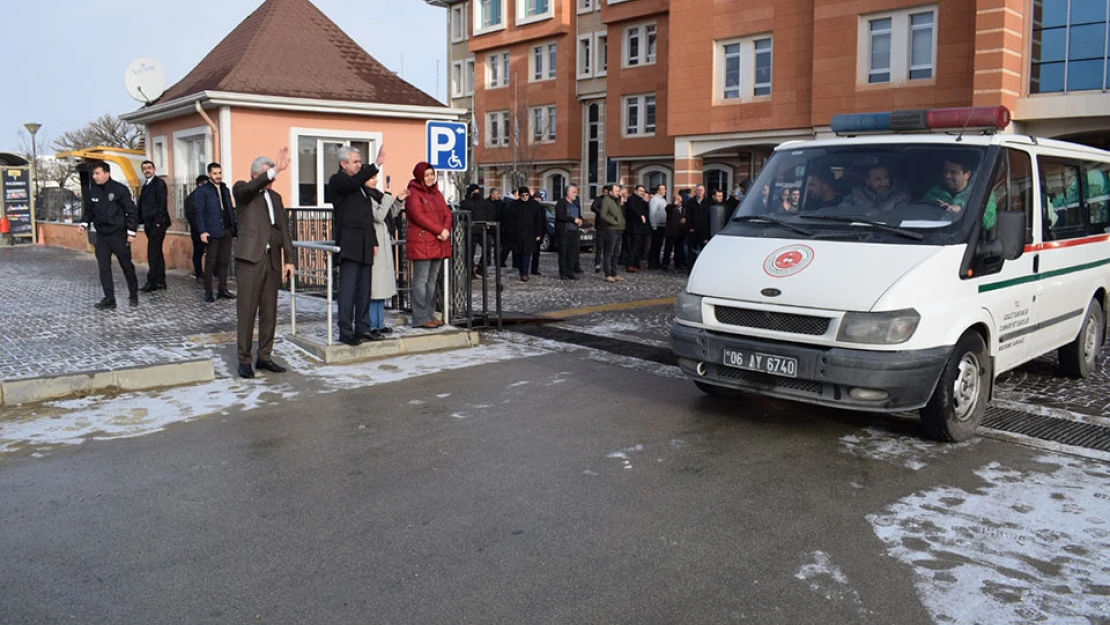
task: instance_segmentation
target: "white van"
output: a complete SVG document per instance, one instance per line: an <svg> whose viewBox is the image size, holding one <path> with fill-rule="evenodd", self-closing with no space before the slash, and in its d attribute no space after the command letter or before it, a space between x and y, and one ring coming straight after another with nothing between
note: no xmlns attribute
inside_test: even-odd
<svg viewBox="0 0 1110 625"><path fill-rule="evenodd" d="M840 138L780 144L724 230L702 250L677 304L671 338L680 366L706 394L727 395L742 391L835 407L882 412L919 410L925 431L936 439L957 441L971 437L982 419L997 375L1057 349L1062 373L1087 378L1096 368L1105 333L1110 275L1110 152L1063 142L995 132L1009 124L1009 112L1000 107L839 116L832 124ZM782 188L803 188L796 206Z"/></svg>

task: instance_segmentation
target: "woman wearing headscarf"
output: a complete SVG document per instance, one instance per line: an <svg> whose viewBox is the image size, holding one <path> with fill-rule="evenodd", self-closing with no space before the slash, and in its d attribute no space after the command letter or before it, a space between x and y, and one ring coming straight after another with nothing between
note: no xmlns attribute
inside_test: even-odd
<svg viewBox="0 0 1110 625"><path fill-rule="evenodd" d="M434 318L435 299L439 276L442 270L443 259L450 257L452 253L451 242L452 215L442 194L438 188L435 171L430 164L421 161L414 169L414 177L408 184L409 197L404 201L409 224L406 236L406 255L413 263L412 296L412 326L423 328L435 328L445 324Z"/></svg>
<svg viewBox="0 0 1110 625"><path fill-rule="evenodd" d="M392 332L392 329L385 325L385 301L395 296L397 292L390 223L393 217L404 208L404 202L410 194L409 189L403 189L393 198L387 185L385 194L377 188L378 175L374 174L365 184L371 208L375 233L379 244L379 251L375 257L371 270L370 302L368 326L372 335L381 336Z"/></svg>

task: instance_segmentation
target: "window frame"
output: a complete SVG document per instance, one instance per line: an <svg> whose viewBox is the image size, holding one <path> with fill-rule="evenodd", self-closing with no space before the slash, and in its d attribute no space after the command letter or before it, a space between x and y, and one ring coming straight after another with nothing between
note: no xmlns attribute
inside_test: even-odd
<svg viewBox="0 0 1110 625"><path fill-rule="evenodd" d="M519 26L547 20L554 18L554 10L555 0L544 0L547 4L546 10L542 13L534 15L527 15L527 3L539 1L537 0L516 0L516 17L515 24Z"/></svg>
<svg viewBox="0 0 1110 625"><path fill-rule="evenodd" d="M465 3L451 6L450 17L450 34L452 43L460 43L469 39L468 27Z"/></svg>
<svg viewBox="0 0 1110 625"><path fill-rule="evenodd" d="M168 161L167 138L164 134L152 138L150 142L151 148L148 157L155 165L155 175L160 176L168 176Z"/></svg>
<svg viewBox="0 0 1110 625"><path fill-rule="evenodd" d="M726 183L725 188L721 189L724 192L726 200L730 195L734 180L736 176L733 167L722 163L712 163L703 165L702 170L702 181L707 190L707 194L711 189L706 176L711 172L718 172L724 174Z"/></svg>
<svg viewBox="0 0 1110 625"><path fill-rule="evenodd" d="M1027 85L1029 95L1065 95L1071 93L1088 93L1093 95L1097 92L1106 92L1110 87L1110 6L1105 11L1102 22L1080 21L1072 21L1070 2L1068 6L1063 25L1038 26L1035 2L1030 17L1029 77ZM1102 24L1103 48L1101 57L1085 57L1071 58L1073 54L1071 48L1073 28L1086 28ZM1069 87L1070 78L1069 65L1089 62L1102 61L1101 79L1101 87ZM1062 52L1062 59L1038 60L1034 57L1034 49L1043 54L1044 33L1048 31L1059 31L1063 33L1064 48ZM1058 66L1062 66L1060 77L1061 84L1060 89L1042 90L1042 76L1037 70L1042 66Z"/></svg>
<svg viewBox="0 0 1110 625"><path fill-rule="evenodd" d="M607 76L608 46L608 31L601 31L595 34L595 40L594 49L595 53L594 66L594 77L599 78ZM601 43L604 39L604 45Z"/></svg>
<svg viewBox="0 0 1110 625"><path fill-rule="evenodd" d="M464 75L466 62L463 60L455 61L451 64L451 82L450 86L452 98L462 98L465 91L465 77Z"/></svg>
<svg viewBox="0 0 1110 625"><path fill-rule="evenodd" d="M1042 207L1042 241L1060 241L1081 238L1088 236L1091 224L1084 192L1086 184L1083 165L1084 161L1076 159L1044 154L1038 154L1036 158L1037 169ZM1075 180L1077 197L1075 202L1078 213L1077 224L1066 225L1052 224L1048 217L1049 210L1057 213L1059 219L1058 209L1066 211L1071 207L1067 204L1061 207L1056 207L1049 203L1046 165L1059 167L1061 172L1066 168L1074 168L1076 172ZM1067 185L1065 184L1063 191L1066 202ZM1051 236L1048 235L1051 227Z"/></svg>
<svg viewBox="0 0 1110 625"><path fill-rule="evenodd" d="M654 137L658 129L658 101L655 92L648 93L634 94L622 96L621 117L621 130L623 138L639 138ZM648 104L648 98L654 98L653 106L656 110L656 119L650 132L647 130ZM633 103L637 107L637 120L635 128L630 128L629 124L630 114L630 107Z"/></svg>
<svg viewBox="0 0 1110 625"><path fill-rule="evenodd" d="M491 53L486 56L486 77L485 86L486 90L500 89L510 86L510 79L508 70L508 65L504 60L511 54L505 50ZM496 71L500 77L500 81L496 83L493 82L493 76Z"/></svg>
<svg viewBox="0 0 1110 625"><path fill-rule="evenodd" d="M713 101L713 105L729 105L768 100L772 97L774 81L774 44L772 31L741 37L715 41ZM769 93L757 95L755 91L764 84L756 82L757 53L756 44L764 41L770 41L770 49L766 52L771 55L771 80L766 85ZM738 46L735 55L738 62L739 72L735 89L728 88L728 61L731 56L727 49L732 46ZM728 97L729 91L738 94L733 97Z"/></svg>
<svg viewBox="0 0 1110 625"><path fill-rule="evenodd" d="M549 144L556 142L556 122L557 110L555 105L551 104L529 107L529 135L531 144ZM537 128L537 121L539 125Z"/></svg>
<svg viewBox="0 0 1110 625"><path fill-rule="evenodd" d="M487 26L483 26L484 22L483 17L483 0L472 0L473 6L473 15L472 36L477 36L503 30L506 28L507 12L507 0L488 0L489 3L498 3L500 10L500 21L494 24Z"/></svg>
<svg viewBox="0 0 1110 625"><path fill-rule="evenodd" d="M886 88L910 84L930 85L935 83L938 71L938 39L940 11L937 4L928 4L910 8L859 15L857 49L857 88ZM913 65L913 32L927 27L915 28L912 24L912 17L928 13L932 15L930 44L930 64ZM872 52L875 35L887 35L889 39L889 59L887 68L872 68ZM872 32L871 23L888 19L890 23L889 31ZM921 71L929 69L929 76L911 78L911 71ZM886 73L886 79L871 80Z"/></svg>
<svg viewBox="0 0 1110 625"><path fill-rule="evenodd" d="M555 80L557 73L557 66L551 62L553 54L557 60L557 42L544 42L535 44L531 47L529 57L529 83L534 83Z"/></svg>
<svg viewBox="0 0 1110 625"><path fill-rule="evenodd" d="M325 207L329 205L325 200L325 189L329 177L335 170L337 163L330 159L331 155L325 153L320 147L323 142L346 144L354 142L363 142L368 144L368 150L362 156L365 162L373 162L382 144L383 132L294 127L289 130L289 146L299 146L302 138L315 140L317 148L316 160L317 186L317 207ZM297 203L292 205L296 207L304 206L300 203L300 168L299 151L291 159L289 177L292 186L291 191ZM381 178L378 186L382 184Z"/></svg>
<svg viewBox="0 0 1110 625"><path fill-rule="evenodd" d="M577 40L576 59L577 64L576 73L576 77L580 80L593 78L594 71L596 36L595 32L584 35L580 35ZM585 53L583 50L583 44L585 44Z"/></svg>
<svg viewBox="0 0 1110 625"><path fill-rule="evenodd" d="M491 148L500 148L509 146L509 133L510 111L506 110L486 112L486 147ZM495 127L500 128L500 133L496 134L492 132Z"/></svg>
<svg viewBox="0 0 1110 625"><path fill-rule="evenodd" d="M657 48L655 54L650 51L648 28L652 26L654 30L655 46L658 47L658 24L654 21L626 25L622 30L622 67L626 69L654 65L657 61ZM637 40L637 55L633 57L631 51L631 42L634 34Z"/></svg>

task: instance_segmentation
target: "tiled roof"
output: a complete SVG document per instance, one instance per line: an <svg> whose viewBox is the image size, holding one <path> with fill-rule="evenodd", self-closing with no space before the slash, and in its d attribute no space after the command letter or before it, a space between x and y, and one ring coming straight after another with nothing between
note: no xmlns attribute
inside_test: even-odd
<svg viewBox="0 0 1110 625"><path fill-rule="evenodd" d="M205 91L222 91L260 95L387 104L444 107L436 99L400 78L373 58L308 0L266 0L217 45L193 70L166 91L158 102L166 102Z"/></svg>

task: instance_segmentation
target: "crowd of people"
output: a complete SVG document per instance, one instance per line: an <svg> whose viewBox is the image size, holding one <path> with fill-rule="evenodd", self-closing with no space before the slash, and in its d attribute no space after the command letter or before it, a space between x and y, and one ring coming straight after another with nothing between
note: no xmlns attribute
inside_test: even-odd
<svg viewBox="0 0 1110 625"><path fill-rule="evenodd" d="M715 189L709 195L703 185L681 190L668 198L666 185L659 185L649 193L644 186L605 185L589 207L595 219L590 222L583 212L579 186L570 184L555 205L553 246L559 251L559 279L578 280L584 272L580 257L580 234L584 228L592 226L597 231L594 243L594 271L610 282L624 281L617 268L626 273L636 273L645 269L688 271L709 240L721 230L748 190L749 181L744 180L727 200L723 191ZM486 197L479 185L469 185L459 209L469 211L473 222L474 276L480 276L487 266L498 263L505 268L511 254L513 267L525 283L539 273L539 256L541 243L547 228L547 211L530 188L525 185L505 195L494 187ZM495 259L492 250L481 249L487 237L483 233L489 223L500 224L501 256Z"/></svg>

